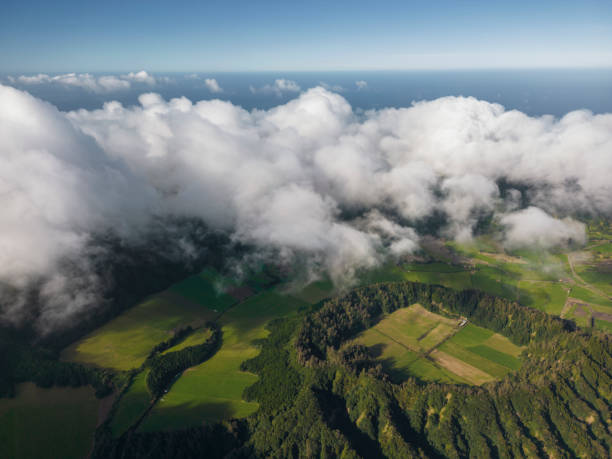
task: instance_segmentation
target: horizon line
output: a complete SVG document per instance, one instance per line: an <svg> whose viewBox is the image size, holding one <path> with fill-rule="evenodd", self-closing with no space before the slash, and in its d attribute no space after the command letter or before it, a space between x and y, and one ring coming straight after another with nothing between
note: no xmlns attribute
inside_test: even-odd
<svg viewBox="0 0 612 459"><path fill-rule="evenodd" d="M440 72L463 71L518 71L591 70L612 70L612 64L608 65L596 66L553 66L531 67L526 66L506 67L457 67L439 68L435 67L403 68L359 69L304 69L282 70L283 69L232 70L154 70L138 67L120 70L72 70L52 71L48 70L22 71L15 70L11 71L4 70L0 70L0 74L5 75L24 74L111 74L131 72L144 70L148 73L159 74L178 74L201 73L235 74L240 73L356 73L361 72L365 73L402 72Z"/></svg>

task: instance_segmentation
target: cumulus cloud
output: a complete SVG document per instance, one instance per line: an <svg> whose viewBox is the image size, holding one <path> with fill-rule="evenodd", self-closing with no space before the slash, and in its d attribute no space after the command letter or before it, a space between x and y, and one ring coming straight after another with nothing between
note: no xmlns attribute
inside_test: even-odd
<svg viewBox="0 0 612 459"><path fill-rule="evenodd" d="M501 219L501 223L507 227L505 241L506 246L513 249L517 248L532 247L547 249L557 246L583 245L586 241L585 225L569 217L561 219L556 219L537 207L529 207L522 210L505 215Z"/></svg>
<svg viewBox="0 0 612 459"><path fill-rule="evenodd" d="M258 93L267 94L273 94L280 98L284 93L298 93L301 91L301 87L293 80L281 79L276 79L273 84L267 84L259 88L256 88L250 85L250 91L254 94Z"/></svg>
<svg viewBox="0 0 612 459"><path fill-rule="evenodd" d="M368 85L367 81L363 80L359 80L355 82L355 84L358 90L363 90L367 88L368 86Z"/></svg>
<svg viewBox="0 0 612 459"><path fill-rule="evenodd" d="M138 72L131 72L125 75L122 75L121 78L125 80L138 82L141 83L145 83L153 86L156 82L155 78L146 71L143 70Z"/></svg>
<svg viewBox="0 0 612 459"><path fill-rule="evenodd" d="M148 85L155 85L156 79L145 71L141 71L136 73L130 72L129 74L117 76L109 75L97 76L87 73L69 73L51 76L47 74L29 75L22 75L17 77L9 76L8 81L12 84L17 84L26 86L31 85L52 84L61 85L67 87L77 87L89 91L99 93L130 89L132 83L136 83Z"/></svg>
<svg viewBox="0 0 612 459"><path fill-rule="evenodd" d="M212 78L205 78L204 82L207 88L213 93L219 93L223 92L223 90L218 83L216 79Z"/></svg>
<svg viewBox="0 0 612 459"><path fill-rule="evenodd" d="M88 276L87 255L92 234L116 233L124 240L138 239L152 219L189 217L203 221L206 225L287 262L298 259L313 272L327 272L336 282L349 282L358 270L375 265L388 256L400 256L418 249L417 223L435 214L445 215L444 235L467 241L483 215L493 215L505 228L505 243L509 248L530 245L543 247L584 242L584 227L569 217L579 212L612 215L612 186L608 176L612 166L612 114L597 115L584 111L573 112L558 120L551 117L536 118L473 98L448 97L403 108L376 110L357 114L343 97L319 87L303 92L296 99L268 110L247 111L229 102L217 100L193 102L183 97L167 101L153 93L142 94L139 105L126 107L118 102L108 102L100 109L64 113L22 91L0 85L0 205L0 287L10 294L35 282L42 284L44 307L38 323L57 323L92 306L98 292L72 286L96 285ZM23 302L18 295L1 307L4 317L18 318ZM70 276L63 271L67 259L79 264L80 277ZM529 202L531 208L517 209L520 202Z"/></svg>

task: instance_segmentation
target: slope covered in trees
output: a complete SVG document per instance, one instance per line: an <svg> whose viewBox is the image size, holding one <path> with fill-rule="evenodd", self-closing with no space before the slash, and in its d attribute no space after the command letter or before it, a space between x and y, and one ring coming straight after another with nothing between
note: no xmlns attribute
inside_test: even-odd
<svg viewBox="0 0 612 459"><path fill-rule="evenodd" d="M326 301L300 317L278 320L270 324L270 335L262 344L261 354L243 364L243 369L259 374L259 381L245 391L245 397L260 403L259 411L247 418L195 429L155 433L132 432L115 440L104 425L99 429L94 457L189 457L195 453L216 457L427 457L608 457L612 448L612 343L609 336L596 331L576 329L572 323L509 301L474 291L459 292L441 287L404 282L375 285L354 290L342 297ZM478 387L452 384L426 383L413 378L401 384L393 384L364 347L339 348L345 340L375 323L379 315L417 302L440 314L465 316L475 323L503 334L516 343L527 345L525 364L502 380Z"/></svg>

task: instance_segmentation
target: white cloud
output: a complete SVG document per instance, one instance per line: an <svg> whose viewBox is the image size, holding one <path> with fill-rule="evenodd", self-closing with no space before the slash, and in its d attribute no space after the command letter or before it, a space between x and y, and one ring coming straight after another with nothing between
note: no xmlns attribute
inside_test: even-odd
<svg viewBox="0 0 612 459"><path fill-rule="evenodd" d="M39 74L37 75L33 75L29 76L23 75L16 77L10 77L12 81L16 81L20 83L29 84L40 84L46 82L51 82L51 77L46 74Z"/></svg>
<svg viewBox="0 0 612 459"><path fill-rule="evenodd" d="M223 92L223 90L218 83L216 79L212 78L205 78L204 82L209 91L213 93L219 93Z"/></svg>
<svg viewBox="0 0 612 459"><path fill-rule="evenodd" d="M344 87L338 84L334 84L332 85L325 82L319 82L319 85L325 89L330 91L337 92L342 92L346 89Z"/></svg>
<svg viewBox="0 0 612 459"><path fill-rule="evenodd" d="M597 115L584 111L573 112L558 120L551 117L536 118L473 98L448 97L400 109L385 109L356 115L344 97L321 88L310 89L289 102L268 110L247 111L226 101L214 100L194 102L182 97L166 101L155 93L142 94L139 106L125 107L117 102L106 103L102 109L64 113L22 91L0 85L0 273L0 285L22 288L35 280L43 283L48 306L39 319L40 324L55 323L88 307L97 292L65 286L96 284L86 277L63 276L62 261L69 257L87 266L83 252L92 233L117 232L127 241L140 234L158 216L187 216L201 219L210 227L227 231L236 239L288 259L300 258L313 271L327 270L335 280L347 282L359 268L375 265L385 256L412 252L419 242L411 224L438 211L448 216L447 233L457 238L470 238L479 213L494 213L506 228L506 244L511 247L527 244L546 247L584 240L584 227L567 218L579 211L612 215L612 186L608 176L612 168L612 114ZM508 213L521 199L519 188L502 197L495 182L500 178L529 186L530 209ZM22 304L16 298L3 313L16 318ZM349 213L360 218L347 219Z"/></svg>
<svg viewBox="0 0 612 459"><path fill-rule="evenodd" d="M531 207L502 216L501 223L507 227L505 245L510 248L538 247L546 250L556 246L583 245L586 241L585 225L571 218L556 219L537 207Z"/></svg>
<svg viewBox="0 0 612 459"><path fill-rule="evenodd" d="M114 91L118 90L129 89L130 85L129 81L112 76L100 76L97 81L98 85L106 91Z"/></svg>
<svg viewBox="0 0 612 459"><path fill-rule="evenodd" d="M284 93L297 93L301 91L301 87L293 80L281 79L276 79L272 85L268 84L261 87L257 88L250 86L250 91L253 93L273 94L280 98Z"/></svg>
<svg viewBox="0 0 612 459"><path fill-rule="evenodd" d="M367 88L368 86L368 85L367 81L363 80L359 80L355 82L355 84L358 90L363 90Z"/></svg>
<svg viewBox="0 0 612 459"><path fill-rule="evenodd" d="M154 85L156 82L155 78L144 70L137 72L131 72L126 75L121 76L122 79L141 83L145 83L149 85Z"/></svg>
<svg viewBox="0 0 612 459"><path fill-rule="evenodd" d="M70 73L51 76L47 74L29 75L22 75L17 77L9 76L8 80L11 84L30 85L55 84L67 87L78 87L93 92L99 93L117 91L130 89L132 83L154 85L156 82L155 78L144 71L117 76L109 75L97 76L87 73Z"/></svg>

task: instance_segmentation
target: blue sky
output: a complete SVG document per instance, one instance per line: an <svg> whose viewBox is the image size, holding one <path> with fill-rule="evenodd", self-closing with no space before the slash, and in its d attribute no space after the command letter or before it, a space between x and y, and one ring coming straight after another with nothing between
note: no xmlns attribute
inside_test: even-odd
<svg viewBox="0 0 612 459"><path fill-rule="evenodd" d="M612 1L459 1L272 1L157 1L153 0L57 1L4 0L0 9L0 72L64 72L71 71L110 72L140 69L156 72L182 71L341 70L478 68L581 67L612 67Z"/></svg>

